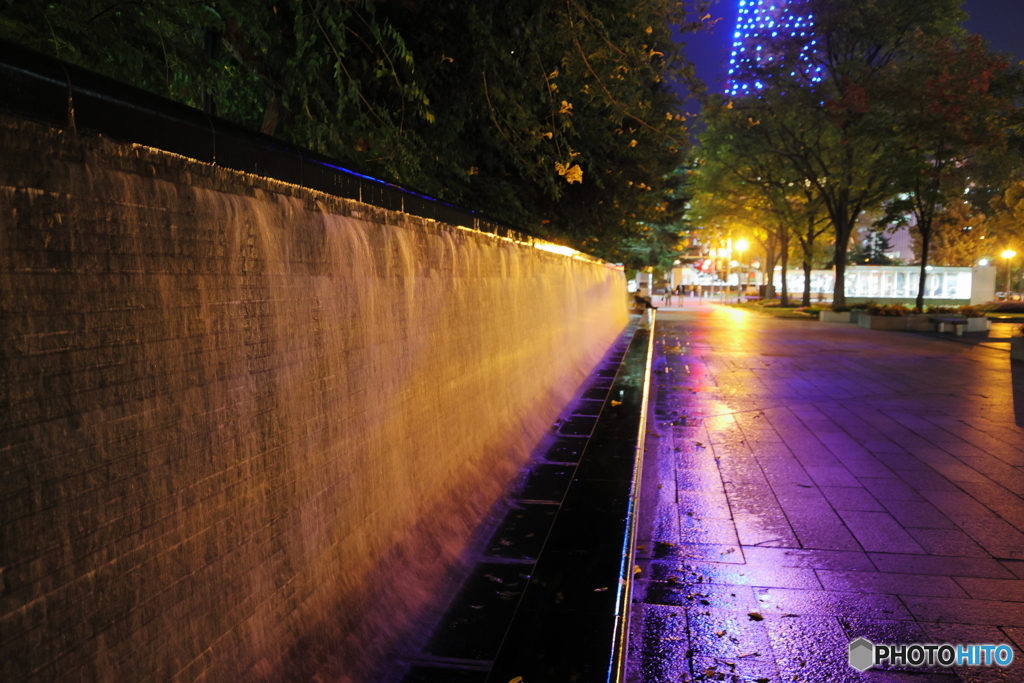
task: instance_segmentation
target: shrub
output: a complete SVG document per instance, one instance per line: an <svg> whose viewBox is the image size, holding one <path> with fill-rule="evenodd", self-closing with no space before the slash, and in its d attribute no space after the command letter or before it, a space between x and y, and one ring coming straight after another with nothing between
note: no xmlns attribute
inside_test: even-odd
<svg viewBox="0 0 1024 683"><path fill-rule="evenodd" d="M837 306L833 306L831 310L838 313L843 312L848 312L853 310L853 306L845 305L839 305Z"/></svg>
<svg viewBox="0 0 1024 683"><path fill-rule="evenodd" d="M959 307L951 306L927 306L926 312L930 314L945 315L961 314Z"/></svg>
<svg viewBox="0 0 1024 683"><path fill-rule="evenodd" d="M968 305L958 307L957 312L963 316L969 318L976 318L985 317L985 313L977 307Z"/></svg>
<svg viewBox="0 0 1024 683"><path fill-rule="evenodd" d="M864 310L868 308L871 304L867 302L862 302L858 303L850 304L849 307L850 310Z"/></svg>
<svg viewBox="0 0 1024 683"><path fill-rule="evenodd" d="M901 304L882 305L878 304L871 304L866 308L869 315L885 316L894 317L908 315L912 311L905 306Z"/></svg>

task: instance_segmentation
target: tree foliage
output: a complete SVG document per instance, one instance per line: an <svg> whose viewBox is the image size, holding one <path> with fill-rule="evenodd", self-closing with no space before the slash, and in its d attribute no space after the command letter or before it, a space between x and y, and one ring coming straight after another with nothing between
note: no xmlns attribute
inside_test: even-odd
<svg viewBox="0 0 1024 683"><path fill-rule="evenodd" d="M898 84L907 82L902 68L912 55L915 36L924 35L939 39L961 35L956 23L963 18L959 0L922 0L913 3L867 2L860 0L810 0L808 5L814 18L814 48L809 59L800 59L806 40L780 44L773 59L751 64L736 77L763 84L757 95L739 98L722 106L731 107L727 116L737 136L758 141L757 148L769 156L772 167L796 186L806 187L828 215L835 246L836 287L833 296L834 305L845 304L845 269L851 236L862 213L878 207L893 196L898 178L898 167L910 144L900 125L905 121ZM722 116L722 111L710 111L712 116Z"/></svg>
<svg viewBox="0 0 1024 683"><path fill-rule="evenodd" d="M711 17L701 14L702 0L690 7L668 0L511 0L499 3L488 0L209 0L54 0L0 0L0 36L194 106L201 106L238 123L329 154L358 169L481 211L613 259L630 239L644 240L681 214L681 176L672 172L683 162L688 127L669 82L695 80L672 37L672 31L700 30Z"/></svg>
<svg viewBox="0 0 1024 683"><path fill-rule="evenodd" d="M909 39L912 48L891 76L889 98L901 103L895 115L897 139L903 149L893 165L897 172L895 182L900 194L888 204L888 213L909 217L919 236L920 269L916 310L923 310L926 272L936 227L943 224L936 219L952 205L963 201L964 192L984 165L984 158L997 156L1006 149L1007 129L1011 124L1014 105L1011 95L1012 88L999 87L999 81L1013 78L1005 73L1009 63L987 51L980 37L970 36L960 40L947 37L937 38L918 32Z"/></svg>

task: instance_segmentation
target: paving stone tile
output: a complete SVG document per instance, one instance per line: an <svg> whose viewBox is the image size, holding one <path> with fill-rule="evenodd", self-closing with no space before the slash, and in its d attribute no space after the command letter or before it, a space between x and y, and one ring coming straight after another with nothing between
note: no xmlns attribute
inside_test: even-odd
<svg viewBox="0 0 1024 683"><path fill-rule="evenodd" d="M828 450L831 453L838 459L844 460L848 458L857 457L861 458L873 455L868 449L844 432L838 433L820 433L815 434Z"/></svg>
<svg viewBox="0 0 1024 683"><path fill-rule="evenodd" d="M881 503L876 499L864 488L860 486L848 487L823 487L819 489L836 511L848 510L881 512L885 510Z"/></svg>
<svg viewBox="0 0 1024 683"><path fill-rule="evenodd" d="M848 551L858 551L862 549L861 545L851 532L839 522L839 517L831 508L825 509L808 510L791 509L786 512L788 520L798 540L803 548L814 549Z"/></svg>
<svg viewBox="0 0 1024 683"><path fill-rule="evenodd" d="M899 479L858 477L860 485L867 489L871 494L880 500L886 499L918 501L925 499L920 494L904 481Z"/></svg>
<svg viewBox="0 0 1024 683"><path fill-rule="evenodd" d="M801 463L795 457L758 457L758 461L764 474L765 479L772 487L801 486L812 487L815 483Z"/></svg>
<svg viewBox="0 0 1024 683"><path fill-rule="evenodd" d="M686 491L700 492L713 490L724 491L719 471L713 463L708 468L695 468L691 466L677 468L675 475L676 486L679 492Z"/></svg>
<svg viewBox="0 0 1024 683"><path fill-rule="evenodd" d="M940 556L880 553L868 553L868 556L878 571L909 574L921 574L958 577L1001 578L1013 578L1013 574L997 560L985 558L969 557L944 557Z"/></svg>
<svg viewBox="0 0 1024 683"><path fill-rule="evenodd" d="M962 462L942 463L933 463L928 463L940 476L937 480L934 476L920 482L924 485L930 484L948 487L950 482L968 481L975 482L986 482L991 481L987 476ZM951 488L937 488L933 490L956 490Z"/></svg>
<svg viewBox="0 0 1024 683"><path fill-rule="evenodd" d="M924 550L929 555L964 557L991 557L990 553L976 543L960 529L908 528L907 530Z"/></svg>
<svg viewBox="0 0 1024 683"><path fill-rule="evenodd" d="M875 566L864 552L856 551L846 551L757 547L744 546L743 551L747 564L754 565L792 567L802 567L814 569L828 569L858 571L876 571Z"/></svg>
<svg viewBox="0 0 1024 683"><path fill-rule="evenodd" d="M725 585L698 583L683 583L686 578L693 578L693 574L682 566L655 562L651 565L651 579L647 587L645 601L649 603L675 605L698 611L706 611L713 608L750 611L756 609L757 603L754 597L752 588L745 586Z"/></svg>
<svg viewBox="0 0 1024 683"><path fill-rule="evenodd" d="M991 455L983 457L975 457L965 456L958 459L966 465L985 476L987 480L997 482L1005 488L1019 495L1024 494L1024 472L1006 463Z"/></svg>
<svg viewBox="0 0 1024 683"><path fill-rule="evenodd" d="M879 593L847 592L831 590L815 590L780 588L758 588L754 591L761 613L859 616L869 618L911 620L911 615L896 596Z"/></svg>
<svg viewBox="0 0 1024 683"><path fill-rule="evenodd" d="M928 464L910 455L895 456L889 455L875 455L876 459L884 465L889 471L889 473L878 478L899 478L898 472L926 472L933 473L934 471ZM867 476L873 475L863 475L857 474L858 477Z"/></svg>
<svg viewBox="0 0 1024 683"><path fill-rule="evenodd" d="M890 514L904 527L942 528L951 529L957 528L953 522L930 503L923 501L910 501L885 499L880 502Z"/></svg>
<svg viewBox="0 0 1024 683"><path fill-rule="evenodd" d="M690 677L689 661L685 654L689 648L685 610L673 606L645 605L633 605L630 656L627 678L631 683L644 683L648 681L682 681Z"/></svg>
<svg viewBox="0 0 1024 683"><path fill-rule="evenodd" d="M869 439L862 442L863 447L869 452L877 454L892 453L899 454L906 453L905 449L900 445L889 439L879 439Z"/></svg>
<svg viewBox="0 0 1024 683"><path fill-rule="evenodd" d="M692 543L705 544L720 544L738 546L739 542L734 524L731 519L700 518L684 514L679 517L680 535L680 542L686 544Z"/></svg>
<svg viewBox="0 0 1024 683"><path fill-rule="evenodd" d="M849 641L837 618L829 616L808 616L798 618L772 619L767 621L769 635L782 681L828 681L832 683L863 683L864 679L860 673L848 666L847 662Z"/></svg>
<svg viewBox="0 0 1024 683"><path fill-rule="evenodd" d="M848 487L859 486L858 480L851 474L849 470L842 466L828 467L811 466L805 468L808 474L817 486L829 486L838 487L843 486Z"/></svg>
<svg viewBox="0 0 1024 683"><path fill-rule="evenodd" d="M1024 651L1024 628L1018 627L1003 627L1001 630L1007 635L1016 646L1017 650L1015 654L1015 661Z"/></svg>
<svg viewBox="0 0 1024 683"><path fill-rule="evenodd" d="M770 460L773 458L794 458L792 450L781 441L773 442L766 442L755 440L751 440L751 448L755 456L759 461Z"/></svg>
<svg viewBox="0 0 1024 683"><path fill-rule="evenodd" d="M878 593L897 595L914 595L944 597L970 597L953 579L946 576L938 576L858 571L854 572L818 569L816 573L825 589L853 592Z"/></svg>
<svg viewBox="0 0 1024 683"><path fill-rule="evenodd" d="M912 553L923 553L924 551L893 517L885 512L841 511L840 516L866 551Z"/></svg>
<svg viewBox="0 0 1024 683"><path fill-rule="evenodd" d="M781 509L776 508L764 510L756 514L744 511L737 512L733 519L739 541L742 545L784 547L800 547L799 542L788 521Z"/></svg>
<svg viewBox="0 0 1024 683"><path fill-rule="evenodd" d="M820 512L827 515L831 508L818 486L798 484L790 485L783 484L772 488L775 497L781 507L787 511L791 510L796 513L807 512Z"/></svg>
<svg viewBox="0 0 1024 683"><path fill-rule="evenodd" d="M955 580L973 598L1002 601L1024 602L1024 580L1017 579L1009 580L961 577Z"/></svg>
<svg viewBox="0 0 1024 683"><path fill-rule="evenodd" d="M1016 560L1008 560L1004 559L1000 561L1001 565L1008 569L1011 573L1019 578L1024 579L1024 561Z"/></svg>
<svg viewBox="0 0 1024 683"><path fill-rule="evenodd" d="M720 491L680 491L676 494L677 502L676 506L679 514L684 516L689 515L702 518L731 519L732 515L725 493Z"/></svg>
<svg viewBox="0 0 1024 683"><path fill-rule="evenodd" d="M855 478L897 478L896 474L891 466L877 457L865 458L844 458L842 460L843 465ZM859 486L859 481L852 485Z"/></svg>
<svg viewBox="0 0 1024 683"><path fill-rule="evenodd" d="M850 641L863 637L874 643L880 643L913 644L926 642L927 637L923 629L917 624L911 621L901 620L872 619L859 617L840 618L839 622Z"/></svg>
<svg viewBox="0 0 1024 683"><path fill-rule="evenodd" d="M752 659L754 652L727 659L701 656L693 656L692 680L699 681L705 680L712 681L718 680L743 682L763 680L774 681L779 680L778 670L773 660ZM756 653L762 656L764 653Z"/></svg>
<svg viewBox="0 0 1024 683"><path fill-rule="evenodd" d="M732 660L740 658L756 661L774 662L774 655L765 623L753 621L748 617L749 609L734 610L720 609L712 607L704 611L693 609L688 611L689 640L695 655L710 658Z"/></svg>
<svg viewBox="0 0 1024 683"><path fill-rule="evenodd" d="M810 589L821 589L822 587L814 570L794 567L768 567L748 564L740 565L706 562L688 561L683 566L687 580L692 581L698 576L705 584Z"/></svg>
<svg viewBox="0 0 1024 683"><path fill-rule="evenodd" d="M972 539L997 558L1024 559L1024 534L1006 521L997 517L959 516L951 515L951 519Z"/></svg>
<svg viewBox="0 0 1024 683"><path fill-rule="evenodd" d="M704 544L699 543L681 543L674 545L656 544L653 556L657 559L690 559L729 563L741 564L745 561L741 546L737 545Z"/></svg>
<svg viewBox="0 0 1024 683"><path fill-rule="evenodd" d="M953 481L933 469L920 471L912 470L895 470L896 475L917 491L940 491L957 492L961 490L958 486L959 481L968 480L963 478L956 482ZM973 479L972 481L982 482L986 479L980 474L981 479Z"/></svg>
<svg viewBox="0 0 1024 683"><path fill-rule="evenodd" d="M656 506L654 510L649 511L646 519L650 520L649 525L649 535L644 539L650 541L676 544L680 543L678 508L674 505L664 504Z"/></svg>
<svg viewBox="0 0 1024 683"><path fill-rule="evenodd" d="M999 627L966 623L938 623L922 622L920 625L930 642L939 643L964 644L983 644L1004 642L1005 635Z"/></svg>
<svg viewBox="0 0 1024 683"><path fill-rule="evenodd" d="M1002 626L1024 626L1024 603L1004 601L912 596L904 596L903 602L916 620L923 622L957 623Z"/></svg>
<svg viewBox="0 0 1024 683"><path fill-rule="evenodd" d="M724 487L731 511L735 514L739 512L747 511L755 514L766 509L782 509L771 487L766 483L753 485L747 484L736 484L728 481Z"/></svg>
<svg viewBox="0 0 1024 683"><path fill-rule="evenodd" d="M938 509L951 518L967 516L995 517L994 513L988 508L980 503L968 494L961 492L933 491L922 491L922 495Z"/></svg>
<svg viewBox="0 0 1024 683"><path fill-rule="evenodd" d="M1024 509L1024 498L1000 485L1000 482L995 481L991 482L959 482L959 487L985 506L992 509L996 506Z"/></svg>

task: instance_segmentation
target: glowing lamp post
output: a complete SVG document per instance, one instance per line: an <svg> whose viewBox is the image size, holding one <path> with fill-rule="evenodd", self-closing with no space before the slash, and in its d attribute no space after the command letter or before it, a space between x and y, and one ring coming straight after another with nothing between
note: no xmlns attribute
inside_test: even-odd
<svg viewBox="0 0 1024 683"><path fill-rule="evenodd" d="M1006 292L1009 293L1011 288L1011 260L1016 254L1016 252L1010 249L1003 251L1001 255L1006 261L1007 267Z"/></svg>

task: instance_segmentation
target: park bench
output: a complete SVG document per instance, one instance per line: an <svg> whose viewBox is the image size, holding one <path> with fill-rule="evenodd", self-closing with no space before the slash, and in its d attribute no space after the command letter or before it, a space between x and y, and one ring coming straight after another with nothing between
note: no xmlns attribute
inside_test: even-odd
<svg viewBox="0 0 1024 683"><path fill-rule="evenodd" d="M937 332L943 333L946 325L952 325L957 336L962 336L963 330L967 325L967 318L958 316L931 316L930 321L935 324Z"/></svg>

